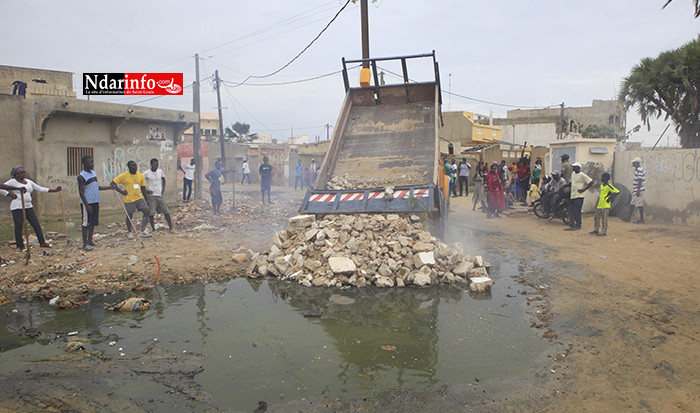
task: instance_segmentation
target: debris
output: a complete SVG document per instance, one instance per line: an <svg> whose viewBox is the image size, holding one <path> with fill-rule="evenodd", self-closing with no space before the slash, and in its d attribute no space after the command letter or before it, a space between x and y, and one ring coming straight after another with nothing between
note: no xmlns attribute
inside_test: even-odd
<svg viewBox="0 0 700 413"><path fill-rule="evenodd" d="M198 226L193 227L192 229L193 231L212 230L216 229L217 228L213 226L205 223Z"/></svg>
<svg viewBox="0 0 700 413"><path fill-rule="evenodd" d="M105 309L115 311L141 311L150 308L150 302L143 298L136 298L132 297L114 305L105 305Z"/></svg>
<svg viewBox="0 0 700 413"><path fill-rule="evenodd" d="M386 345L382 345L380 346L382 350L389 351L397 352L397 348L396 346Z"/></svg>
<svg viewBox="0 0 700 413"><path fill-rule="evenodd" d="M308 310L304 312L303 315L306 318L321 318L322 316L322 312L319 310Z"/></svg>
<svg viewBox="0 0 700 413"><path fill-rule="evenodd" d="M315 215L302 215L291 218L287 229L275 233L272 246L267 252L254 256L248 270L248 277L271 276L309 286L323 286L330 287L357 286L402 287L408 285L424 286L442 283L470 284L469 277L488 277L487 264L480 256L464 255L461 245L448 246L423 230L422 223L397 214L355 214L351 215L329 215L316 220Z"/></svg>
<svg viewBox="0 0 700 413"><path fill-rule="evenodd" d="M130 255L130 259L128 263L128 266L132 266L136 264L138 261L138 257L135 255Z"/></svg>
<svg viewBox="0 0 700 413"><path fill-rule="evenodd" d="M490 290L493 284L493 280L487 277L475 277L471 279L470 290L474 292L485 292Z"/></svg>

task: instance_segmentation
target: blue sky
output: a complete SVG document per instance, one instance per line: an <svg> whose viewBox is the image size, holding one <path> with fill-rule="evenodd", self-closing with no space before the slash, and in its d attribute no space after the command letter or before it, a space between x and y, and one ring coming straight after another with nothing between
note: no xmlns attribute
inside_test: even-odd
<svg viewBox="0 0 700 413"><path fill-rule="evenodd" d="M75 89L79 91L83 72L183 72L186 86L194 80L194 53L201 54L201 78L210 77L217 68L228 85L222 91L225 124L241 121L251 124L251 131L270 133L276 138L286 139L291 133L325 136L325 123L334 125L344 96L342 77L335 75L308 82L275 86L253 85L294 81L335 72L341 68L341 57L352 59L361 57L359 4L350 3L318 41L290 66L275 76L235 86L249 75L265 75L285 65L317 35L343 5L345 0L264 1L139 1L101 2L82 0L46 1L4 1L0 2L0 14L6 17L0 29L0 47L5 65L42 68L75 72ZM509 106L590 105L593 99L612 99L630 68L642 59L682 45L699 35L700 19L692 18L693 0L676 0L662 11L663 0L500 0L496 1L408 0L379 0L370 5L370 52L373 57L426 53L435 49L440 66L444 91L495 103L484 104L462 98L443 96L443 110L465 110L504 117ZM183 96L162 98L140 103L145 106L192 110L191 86ZM651 146L667 124L662 120L632 137ZM202 111L216 112L216 98L210 80L203 81ZM95 99L132 104L144 98L106 96ZM409 68L416 81L430 75L427 71ZM629 128L641 122L633 111L628 116Z"/></svg>

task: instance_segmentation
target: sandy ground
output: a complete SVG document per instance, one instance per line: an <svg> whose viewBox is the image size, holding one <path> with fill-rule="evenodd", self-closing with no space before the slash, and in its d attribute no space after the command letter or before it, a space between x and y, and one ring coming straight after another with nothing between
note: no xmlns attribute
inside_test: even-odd
<svg viewBox="0 0 700 413"><path fill-rule="evenodd" d="M696 254L700 249L700 229L650 222L644 225L626 223L612 217L607 238L587 234L593 228L592 215L584 216L584 230L567 233L561 221L540 220L524 209L502 219L486 219L484 213L471 211L471 198L452 199L450 221L487 235L480 241L494 251L515 251L526 261L533 250L545 253L553 269L545 274L527 273L521 283L534 285L547 284L547 289L535 305L542 309L540 319L532 325L563 352L555 360L556 380L549 396L543 397L537 407L521 406L523 411L614 411L691 412L700 411L700 362L696 356L700 351L700 295L697 290L700 276ZM15 262L0 268L0 299L8 302L15 300L49 299L57 295L69 297L77 303L94 293L150 288L158 275L158 284L186 283L222 279L243 275L250 261L234 262L233 254L261 251L269 245L273 232L286 227L288 217L295 215L302 197L301 192L272 189L278 198L270 208L261 206L258 196L237 197L239 212L214 217L203 205L188 204L172 209L178 232L174 234L163 231L145 241L146 249L136 240L126 240L123 227L101 228L100 248L85 253L59 239L53 249L32 249L31 263L25 267L22 253L4 245L0 250L3 257ZM513 411L514 406L506 404L504 410ZM154 254L160 262L160 275Z"/></svg>
<svg viewBox="0 0 700 413"><path fill-rule="evenodd" d="M128 240L123 222L98 227L95 242L99 245L92 251L84 251L79 248L82 244L77 238L68 241L64 238L56 238L51 249L32 247L29 264L25 265L24 254L9 244L0 248L0 256L9 262L0 267L0 304L18 300L47 300L58 296L66 307L82 302L91 294L109 292L149 289L157 281L160 286L226 279L245 275L252 253L267 248L274 232L287 227L289 217L295 215L303 197L302 191L295 192L285 188L272 189L276 197L271 206L262 204L257 191L250 191L245 195L237 194L236 204L237 212L231 212L231 193L225 193L221 215L213 215L208 201L186 203L171 208L176 233L169 233L162 215L157 217L157 230L152 237L143 239L144 248L138 239ZM139 222L141 214L137 212L135 222ZM234 255L240 256L238 263L233 259ZM80 233L68 231L71 237Z"/></svg>
<svg viewBox="0 0 700 413"><path fill-rule="evenodd" d="M491 235L484 241L493 248L521 251L524 257L528 254L526 247L533 245L546 250L553 267L561 269L561 273L546 280L551 287L548 297L551 317L546 320L553 333L552 339L566 349L564 356L557 359L564 369L562 387L542 408L549 411L615 411L626 410L660 412L700 412L700 359L700 295L698 291L699 271L700 232L698 228L651 222L643 225L624 222L617 218L610 218L607 238L587 234L593 229L593 215L583 215L583 230L568 232L560 220L542 220L524 210L509 217L498 219L486 219L485 214L471 211L471 199L457 197L452 200L450 220L467 220L472 227L490 231Z"/></svg>

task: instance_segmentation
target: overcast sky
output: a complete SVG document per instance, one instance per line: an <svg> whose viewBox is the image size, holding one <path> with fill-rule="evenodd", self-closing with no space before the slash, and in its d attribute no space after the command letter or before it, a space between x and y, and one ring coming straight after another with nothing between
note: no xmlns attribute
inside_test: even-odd
<svg viewBox="0 0 700 413"><path fill-rule="evenodd" d="M212 75L217 68L228 85L221 91L225 125L240 121L251 124L251 132L269 133L275 138L285 139L293 133L326 136L325 123L334 125L345 93L340 74L291 85L260 86L264 84L298 81L331 73L341 69L341 58L361 58L360 17L359 4L350 3L327 30L299 59L277 75L235 86L249 75L266 75L282 67L311 42L341 8L347 0L169 1L105 1L83 0L42 1L0 0L2 64L74 72L74 87L82 99L82 72L183 72L186 87L194 80L194 53L200 53L202 80ZM699 35L700 19L692 18L693 0L676 0L662 11L663 0L503 0L485 1L445 0L379 0L370 5L370 54L374 57L436 52L444 91L492 103L486 104L455 96L443 95L443 110L464 110L504 117L509 108L553 105L590 106L593 99L612 99L632 67L642 59L682 45ZM145 106L192 110L192 89L190 85L183 96L161 98L139 103ZM210 80L204 80L202 90L202 111L216 112L216 97ZM650 133L644 130L630 139L652 145L667 123L658 121ZM127 104L142 102L144 97L103 96L92 99ZM430 80L430 74L422 66L409 69L412 80ZM627 120L629 128L641 123L637 114L630 111ZM352 72L352 81L358 83L359 71ZM389 73L386 81L395 80Z"/></svg>

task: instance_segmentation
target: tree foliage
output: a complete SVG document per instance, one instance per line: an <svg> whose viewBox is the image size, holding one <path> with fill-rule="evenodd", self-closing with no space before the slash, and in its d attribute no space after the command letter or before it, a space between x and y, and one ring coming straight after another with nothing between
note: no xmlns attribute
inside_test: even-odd
<svg viewBox="0 0 700 413"><path fill-rule="evenodd" d="M700 0L694 0L694 5L695 9L694 16L696 18L700 17ZM666 8L673 0L667 0L667 1L662 8Z"/></svg>
<svg viewBox="0 0 700 413"><path fill-rule="evenodd" d="M249 142L258 138L257 134L250 134L250 125L246 123L237 121L230 126L225 128L225 137L229 138L228 140L239 142Z"/></svg>
<svg viewBox="0 0 700 413"><path fill-rule="evenodd" d="M631 133L638 132L640 129L640 125L635 126L632 130L626 132L611 125L589 125L580 132L583 138L602 138L615 139L619 142L623 142L628 140Z"/></svg>
<svg viewBox="0 0 700 413"><path fill-rule="evenodd" d="M661 53L657 58L646 58L632 68L630 75L624 79L619 97L628 109L635 106L644 124L649 128L651 120L664 115L666 120L671 119L681 139L681 147L686 148L700 147L700 37L679 48Z"/></svg>

